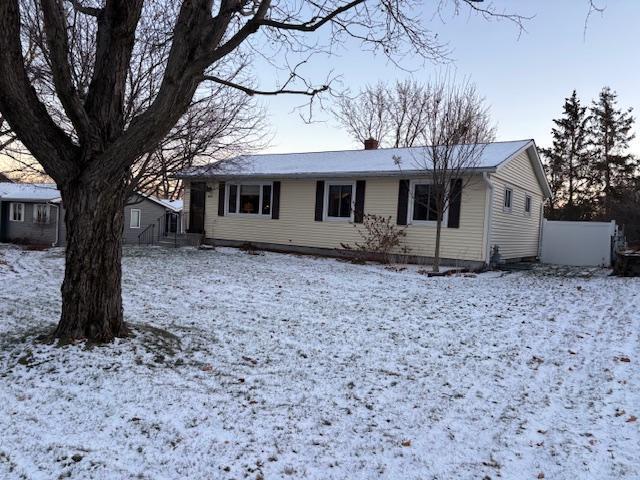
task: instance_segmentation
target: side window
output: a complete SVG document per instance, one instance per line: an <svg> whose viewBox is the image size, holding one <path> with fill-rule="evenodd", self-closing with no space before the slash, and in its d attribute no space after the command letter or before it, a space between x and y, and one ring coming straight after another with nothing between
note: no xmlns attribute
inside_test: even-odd
<svg viewBox="0 0 640 480"><path fill-rule="evenodd" d="M525 202L524 211L527 216L531 215L532 207L532 199L531 195L526 195L525 198Z"/></svg>
<svg viewBox="0 0 640 480"><path fill-rule="evenodd" d="M33 204L33 222L40 224L48 224L50 221L50 206L46 204Z"/></svg>
<svg viewBox="0 0 640 480"><path fill-rule="evenodd" d="M141 210L139 209L131 209L130 214L130 228L135 229L136 229L140 228L141 224Z"/></svg>
<svg viewBox="0 0 640 480"><path fill-rule="evenodd" d="M10 203L10 213L9 220L15 222L24 222L24 215L25 207L23 203Z"/></svg>
<svg viewBox="0 0 640 480"><path fill-rule="evenodd" d="M512 211L513 197L513 191L511 188L507 187L504 192L503 210L506 212L510 213Z"/></svg>

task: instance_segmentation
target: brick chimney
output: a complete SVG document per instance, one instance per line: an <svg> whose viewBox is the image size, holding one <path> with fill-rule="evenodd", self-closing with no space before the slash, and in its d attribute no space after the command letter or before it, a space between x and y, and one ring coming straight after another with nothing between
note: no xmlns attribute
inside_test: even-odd
<svg viewBox="0 0 640 480"><path fill-rule="evenodd" d="M373 150L377 149L379 145L378 141L372 138L371 138L364 140L364 149L367 150Z"/></svg>

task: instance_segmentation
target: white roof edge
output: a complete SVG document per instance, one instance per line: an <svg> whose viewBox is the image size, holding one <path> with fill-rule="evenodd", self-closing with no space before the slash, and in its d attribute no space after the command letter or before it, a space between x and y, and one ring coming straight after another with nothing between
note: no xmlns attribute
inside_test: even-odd
<svg viewBox="0 0 640 480"><path fill-rule="evenodd" d="M61 202L60 193L55 184L24 183L6 182L0 182L0 200L4 201L13 202L44 203L57 203Z"/></svg>
<svg viewBox="0 0 640 480"><path fill-rule="evenodd" d="M315 172L293 173L231 173L213 173L205 175L179 175L179 178L190 179L204 179L208 178L217 179L242 178L246 177L259 178L326 178L349 177L400 177L409 175L413 176L418 175L428 175L429 171L425 170L399 170L396 172L377 171L360 171L338 172ZM467 173L490 173L496 171L496 167L475 167L463 170Z"/></svg>
<svg viewBox="0 0 640 480"><path fill-rule="evenodd" d="M0 196L0 201L16 202L37 203L45 204L46 203L61 203L61 197L50 199L45 198L27 197L4 196Z"/></svg>
<svg viewBox="0 0 640 480"><path fill-rule="evenodd" d="M523 152L530 150L534 152L533 167L538 181L543 191L545 198L551 198L552 194L544 169L537 147L534 140L530 139L527 144L520 148L500 163L497 167L497 171L502 169L515 158Z"/></svg>
<svg viewBox="0 0 640 480"><path fill-rule="evenodd" d="M168 201L165 201L152 195L146 194L142 192L138 191L135 191L134 193L143 197L155 203L175 212L179 212L183 209L177 208L172 205L169 204Z"/></svg>
<svg viewBox="0 0 640 480"><path fill-rule="evenodd" d="M57 204L62 202L59 190L57 188L53 188L53 184L45 186L42 184L26 184L11 183L11 189L19 191L6 194L0 190L0 201L39 203L53 203ZM166 201L145 193L136 191L134 193L140 196L166 208L177 213L182 209L178 208ZM33 196L33 190L38 190L47 193L51 193L51 196L47 195L43 196ZM19 192L20 189L32 190L25 192Z"/></svg>
<svg viewBox="0 0 640 480"><path fill-rule="evenodd" d="M529 139L526 144L520 147L511 154L504 159L497 165L497 169L500 170L508 163L516 157L521 153L530 147L533 142L533 140Z"/></svg>
<svg viewBox="0 0 640 480"><path fill-rule="evenodd" d="M542 186L547 198L551 198L552 196L551 188L545 173L543 164L536 145L534 140L532 140L531 143L532 150L535 155L535 166L538 179ZM539 180L542 179L542 181Z"/></svg>

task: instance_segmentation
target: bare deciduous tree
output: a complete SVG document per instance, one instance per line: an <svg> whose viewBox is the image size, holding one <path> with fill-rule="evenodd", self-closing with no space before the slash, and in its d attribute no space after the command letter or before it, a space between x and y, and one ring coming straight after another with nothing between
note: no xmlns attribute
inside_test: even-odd
<svg viewBox="0 0 640 480"><path fill-rule="evenodd" d="M122 318L121 275L123 212L136 162L158 146L188 110L201 85L213 82L251 94L297 93L312 98L329 87L303 81L294 71L286 83L262 90L233 77L232 60L238 55L260 55L274 64L287 65L288 56L316 51L329 51L349 38L359 41L365 49L382 52L392 58L411 52L430 58L440 55L443 49L435 34L427 29L415 13L417 5L412 1L365 0L313 2L301 0L200 0L3 0L0 4L0 110L19 139L59 187L66 210L66 257L61 319L54 335L67 339L87 338L96 341L109 341L128 332ZM27 70L25 33L41 32L39 69ZM151 81L143 83L141 101L129 102L138 86L130 79L150 74ZM146 47L152 52L158 68L137 64ZM485 9L474 0L449 0L449 4ZM30 21L34 28L23 28ZM145 35L136 34L144 27ZM521 17L510 17L518 23Z"/></svg>
<svg viewBox="0 0 640 480"><path fill-rule="evenodd" d="M183 181L174 177L176 173L187 168L223 160L229 161L234 157L255 152L267 145L268 139L264 109L254 105L252 98L241 92L218 85L204 97L194 102L187 112L157 147L134 164L130 183L135 186L136 190L169 199L176 199L182 196Z"/></svg>
<svg viewBox="0 0 640 480"><path fill-rule="evenodd" d="M384 145L390 130L390 101L388 87L381 82L373 86L368 86L355 99L345 96L338 99L337 106L334 110L334 115L341 125L355 141L361 145L368 139L372 138Z"/></svg>
<svg viewBox="0 0 640 480"><path fill-rule="evenodd" d="M424 86L413 80L407 80L390 85L382 83L366 87L356 98L342 97L338 102L334 114L339 123L343 126L354 140L361 144L367 139L372 138L378 141L382 147L410 147L420 140L421 129L428 102Z"/></svg>
<svg viewBox="0 0 640 480"><path fill-rule="evenodd" d="M407 161L411 162L411 170L421 170L429 180L429 184L416 186L416 190L411 193L414 204L413 220L435 221L436 233L433 268L434 273L439 271L442 226L445 214L451 204L460 198L471 177L468 173L478 166L487 144L494 140L495 130L491 123L489 112L484 100L479 94L475 86L467 81L456 84L455 79L445 78L425 86L425 95L428 100L420 131L420 139L422 146L408 159L396 158L400 168Z"/></svg>
<svg viewBox="0 0 640 480"><path fill-rule="evenodd" d="M128 183L130 190L155 195L161 198L176 199L182 196L183 181L173 176L185 168L230 158L242 154L252 153L268 145L268 137L264 109L255 105L253 98L227 87L219 86L204 97L194 101L187 112L178 123L152 152L145 154L134 163ZM20 181L29 182L52 182L43 170L41 166L17 140L8 128L7 134L0 143L0 153L5 157L2 163L2 169ZM223 93L218 90L230 90Z"/></svg>
<svg viewBox="0 0 640 480"><path fill-rule="evenodd" d="M171 177L179 170L199 163L210 162L241 153L249 153L266 146L265 111L255 103L255 98L228 86L218 83L199 89L184 116L152 152L146 153L134 163L128 181L129 192L138 191L173 199L181 194L182 182ZM134 47L127 76L127 93L124 116L127 123L149 106L160 83L170 46L166 39L167 30L171 28L169 20L171 15L175 15L175 5L157 2L168 9L155 8L149 17L141 17L136 35L145 39ZM27 69L46 106L69 134L74 135L73 127L68 120L56 96L45 35L40 19L39 3L31 0L20 0L23 11L23 43L30 45ZM79 91L86 91L89 85L93 64L97 26L88 16L78 15L70 23L69 53L72 58L73 77ZM8 170L16 177L25 181L51 181L38 162L33 159L25 148L16 144L16 148L6 149ZM246 55L237 55L227 62L225 80L230 81L239 79L251 83L250 76L245 74L247 63Z"/></svg>

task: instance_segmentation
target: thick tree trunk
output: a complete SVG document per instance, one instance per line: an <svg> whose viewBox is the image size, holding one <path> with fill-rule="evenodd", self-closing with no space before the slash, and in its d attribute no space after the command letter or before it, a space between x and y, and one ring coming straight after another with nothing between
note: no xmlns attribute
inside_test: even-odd
<svg viewBox="0 0 640 480"><path fill-rule="evenodd" d="M62 197L66 211L65 215L66 235L66 257L65 276L62 288L62 312L55 336L66 340L83 339L98 342L108 342L127 333L123 318L121 291L121 263L124 207L126 198L124 187L117 187L101 185L72 185L62 190Z"/></svg>

